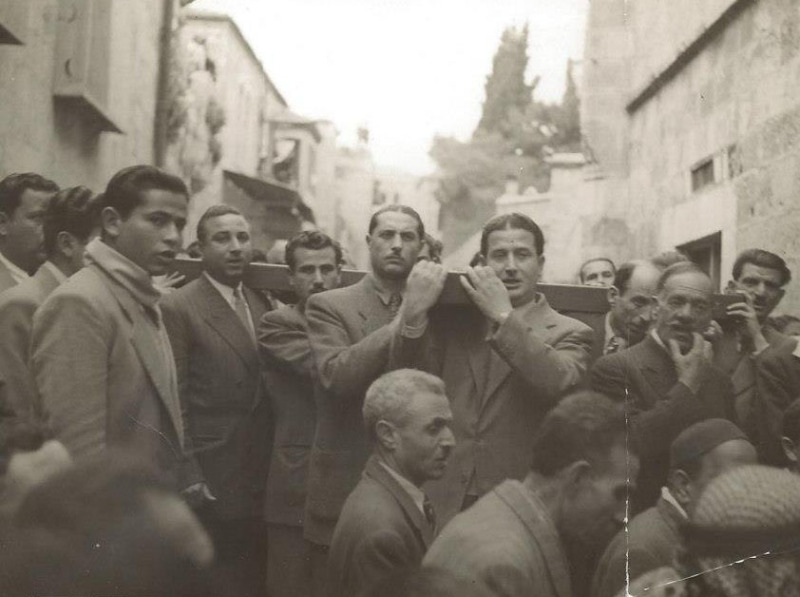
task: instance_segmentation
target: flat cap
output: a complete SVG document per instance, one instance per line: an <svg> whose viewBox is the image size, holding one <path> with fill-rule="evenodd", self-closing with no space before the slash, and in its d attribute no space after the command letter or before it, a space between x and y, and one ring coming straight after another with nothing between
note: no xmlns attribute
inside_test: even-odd
<svg viewBox="0 0 800 597"><path fill-rule="evenodd" d="M670 451L670 468L674 469L695 461L718 446L728 441L739 439L748 440L744 432L728 419L714 418L704 420L694 424L682 431L671 444Z"/></svg>

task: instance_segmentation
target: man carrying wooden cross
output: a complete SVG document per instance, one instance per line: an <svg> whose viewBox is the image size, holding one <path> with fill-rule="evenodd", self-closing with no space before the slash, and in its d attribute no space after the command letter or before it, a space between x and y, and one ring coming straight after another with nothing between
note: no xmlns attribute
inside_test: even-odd
<svg viewBox="0 0 800 597"><path fill-rule="evenodd" d="M454 416L453 428L457 443L448 469L443 478L430 484L427 489L442 525L504 479L522 479L530 468L534 434L548 410L583 380L589 362L593 333L587 325L554 311L537 288L544 262L544 236L538 225L526 215L511 213L492 218L483 228L480 252L482 264L468 269L461 283L476 309L456 308L431 310L405 305L404 329L426 329L417 339L404 336L398 352L405 365L428 370L444 379Z"/></svg>

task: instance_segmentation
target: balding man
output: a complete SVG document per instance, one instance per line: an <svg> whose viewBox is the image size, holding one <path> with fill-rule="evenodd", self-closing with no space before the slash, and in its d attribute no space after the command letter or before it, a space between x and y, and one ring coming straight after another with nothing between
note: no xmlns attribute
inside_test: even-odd
<svg viewBox="0 0 800 597"><path fill-rule="evenodd" d="M635 579L649 571L672 565L676 550L681 544L680 527L690 516L698 498L710 481L722 473L739 466L757 463L756 451L743 431L730 421L723 419L709 419L694 424L682 432L670 446L670 468L667 482L656 505L634 517L624 530L620 531L606 549L595 574L592 595L596 597L612 597L625 587L626 578Z"/></svg>
<svg viewBox="0 0 800 597"><path fill-rule="evenodd" d="M710 324L713 286L707 274L690 261L673 265L663 272L657 284L657 303L658 313L654 328L643 341L629 349L603 357L596 362L592 372L592 388L627 405L635 438L641 442L642 472L638 480L638 492L635 502L637 512L654 504L667 476L669 446L681 431L697 421L714 417L733 419L733 398L730 380L711 364L711 346L701 335Z"/></svg>
<svg viewBox="0 0 800 597"><path fill-rule="evenodd" d="M613 283L608 292L608 301L610 309L605 320L605 331L602 354L612 354L641 342L649 330L654 310L653 298L661 271L649 261L637 260L624 263L616 272Z"/></svg>
<svg viewBox="0 0 800 597"><path fill-rule="evenodd" d="M334 533L329 559L330 581L328 596L335 597L355 595L401 570L418 568L436 530L435 514L422 489L424 482L442 477L455 440L451 429L452 415L443 382L437 377L417 370L401 369L384 375L374 382L367 391L363 407L364 422L368 436L373 444L373 452L360 481L345 503Z"/></svg>

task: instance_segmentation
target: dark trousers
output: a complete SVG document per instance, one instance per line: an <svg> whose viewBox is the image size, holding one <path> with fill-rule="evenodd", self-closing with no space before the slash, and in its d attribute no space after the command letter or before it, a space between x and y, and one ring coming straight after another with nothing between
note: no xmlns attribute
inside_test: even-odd
<svg viewBox="0 0 800 597"><path fill-rule="evenodd" d="M250 518L223 520L206 510L198 513L215 546L215 562L214 569L217 585L221 587L223 595L234 597L266 597L267 525L261 518Z"/></svg>
<svg viewBox="0 0 800 597"><path fill-rule="evenodd" d="M313 564L310 544L303 537L303 527L297 526L274 524L268 524L267 582L267 592L270 597L310 597L311 592L313 573Z"/></svg>

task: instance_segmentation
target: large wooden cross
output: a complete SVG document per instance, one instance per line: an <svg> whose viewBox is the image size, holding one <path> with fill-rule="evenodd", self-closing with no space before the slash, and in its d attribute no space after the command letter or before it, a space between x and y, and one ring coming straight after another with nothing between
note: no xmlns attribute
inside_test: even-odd
<svg viewBox="0 0 800 597"><path fill-rule="evenodd" d="M603 341L605 315L608 310L607 289L598 287L552 284L539 284L538 288L546 297L551 307L561 313L578 319L594 328L596 346L602 346ZM289 283L288 268L284 265L254 263L249 266L244 282L251 289L268 291L284 296L292 292ZM448 276L439 304L458 306L472 305L458 280L459 272L451 272ZM186 276L188 281L196 277L202 272L202 263L198 260L181 258L176 261L175 270ZM362 271L350 270L342 270L342 286L354 284L366 274Z"/></svg>

